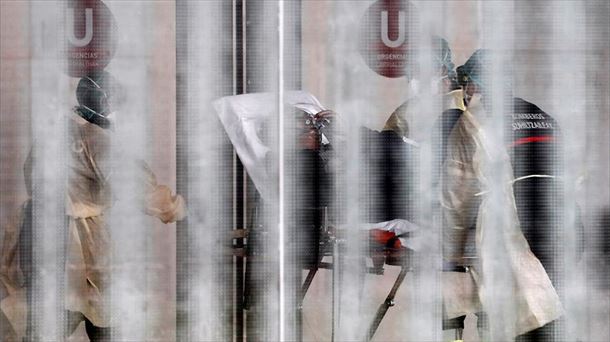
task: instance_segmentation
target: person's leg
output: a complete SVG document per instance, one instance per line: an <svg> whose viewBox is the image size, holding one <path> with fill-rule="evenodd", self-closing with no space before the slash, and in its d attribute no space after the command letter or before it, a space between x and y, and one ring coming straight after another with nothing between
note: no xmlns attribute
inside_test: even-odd
<svg viewBox="0 0 610 342"><path fill-rule="evenodd" d="M94 325L87 319L85 319L85 326L87 334L91 342L111 342L111 328L108 327L104 328L98 327Z"/></svg>
<svg viewBox="0 0 610 342"><path fill-rule="evenodd" d="M443 319L442 322L442 329L443 331L448 330L454 330L455 332L454 341L460 341L462 340L463 332L465 326L464 323L466 318L465 314L464 316L462 316L450 319Z"/></svg>
<svg viewBox="0 0 610 342"><path fill-rule="evenodd" d="M489 339L489 320L487 314L484 312L479 312L475 314L477 317L477 330L481 341L488 341Z"/></svg>

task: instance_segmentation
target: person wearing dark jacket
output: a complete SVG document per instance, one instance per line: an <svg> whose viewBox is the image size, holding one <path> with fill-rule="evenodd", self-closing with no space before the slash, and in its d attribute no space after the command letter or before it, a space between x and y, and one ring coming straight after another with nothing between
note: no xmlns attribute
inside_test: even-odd
<svg viewBox="0 0 610 342"><path fill-rule="evenodd" d="M520 227L532 251L542 264L554 286L559 286L561 279L561 252L563 237L563 185L562 134L558 123L553 117L534 104L511 94L511 85L506 81L506 99L509 110L504 115L504 140L513 170L513 189ZM479 94L483 108L491 104L490 87L490 52L486 50L477 50L462 67L458 68L458 78L465 92L466 102L472 102ZM553 341L555 321L518 337L517 341ZM579 252L583 253L583 226L579 221L576 226ZM469 103L469 108L475 105Z"/></svg>

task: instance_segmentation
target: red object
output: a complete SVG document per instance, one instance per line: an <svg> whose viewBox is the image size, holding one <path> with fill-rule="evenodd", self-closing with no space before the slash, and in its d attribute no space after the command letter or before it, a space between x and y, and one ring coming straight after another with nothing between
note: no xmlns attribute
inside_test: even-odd
<svg viewBox="0 0 610 342"><path fill-rule="evenodd" d="M362 19L360 34L360 53L369 67L380 75L391 78L397 78L407 75L407 70L413 63L412 59L416 57L412 54L414 43L413 38L418 36L414 34L418 24L416 16L416 9L410 2L403 0L379 0L370 6Z"/></svg>
<svg viewBox="0 0 610 342"><path fill-rule="evenodd" d="M386 247L398 249L402 247L400 240L397 238L395 233L379 229L370 229L369 232L371 240L376 242ZM394 241L390 240L394 239Z"/></svg>
<svg viewBox="0 0 610 342"><path fill-rule="evenodd" d="M511 147L516 147L516 146L528 143L537 142L547 142L554 141L554 137L552 136L533 136L531 137L526 137L515 140L511 145Z"/></svg>
<svg viewBox="0 0 610 342"><path fill-rule="evenodd" d="M117 44L117 30L116 20L106 5L101 0L71 0L67 6L65 14L66 23L65 38L65 56L67 60L67 73L73 77L81 77L102 71L110 62L115 53Z"/></svg>

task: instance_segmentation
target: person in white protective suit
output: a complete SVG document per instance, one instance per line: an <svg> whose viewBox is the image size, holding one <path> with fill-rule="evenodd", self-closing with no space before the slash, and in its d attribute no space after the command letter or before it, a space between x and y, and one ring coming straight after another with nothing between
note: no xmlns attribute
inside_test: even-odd
<svg viewBox="0 0 610 342"><path fill-rule="evenodd" d="M406 220L401 226L410 228L396 231L397 235L420 231L411 237L401 236L400 240L402 244L411 249L420 249L425 239L419 234L424 232L411 222L415 219L415 213L418 200L414 197L418 175L418 164L420 143L430 138L427 130L420 127L432 126L437 117L433 115L422 116L423 108L422 96L424 92L431 97L433 101L439 101L441 110L452 110L460 112L464 110L461 91L456 85L451 58L451 53L447 41L437 36L431 36L430 41L430 52L434 74L428 87L422 86L417 78L410 80L412 96L395 110L386 121L383 129L379 132L365 128L361 129L362 148L364 153L363 168L368 169L367 190L370 204L367 215L370 219L369 222L375 222L383 230L392 225L387 223L393 220ZM394 238L385 233L380 236ZM433 109L427 112L433 113Z"/></svg>
<svg viewBox="0 0 610 342"><path fill-rule="evenodd" d="M456 82L456 76L448 42L444 39L434 35L431 40L431 50L432 64L434 72L429 88L422 87L417 79L411 80L412 87L414 92L413 96L398 107L390 116L386 121L382 131L392 131L410 142L416 143L423 140L429 139L429 133L415 128L416 121L434 122L436 117L419 118L423 110L420 96L422 91L429 91L436 101L440 95L442 111L449 110L457 110L461 111L465 110L465 106L463 102L463 92Z"/></svg>
<svg viewBox="0 0 610 342"><path fill-rule="evenodd" d="M441 170L443 163L447 156L446 149L447 142L451 129L466 109L464 98L464 93L457 83L449 45L445 40L439 37L434 37L431 41L431 56L433 60L432 66L435 73L430 89L420 89L429 92L431 103L424 104L420 92L398 107L387 120L383 130L398 135L407 143L418 147L423 143L430 143L432 147L432 163L431 167L432 179L430 192L433 192L433 208L435 213L441 213ZM474 256L471 248L464 251L467 259L459 260L446 258L443 264L442 282L443 310L443 329L458 329L458 333L464 326L465 315L477 313L481 310L474 280L467 267ZM427 230L419 230L419 235L411 239L411 245L417 250L425 250ZM471 209L463 213L470 222L462 224L474 227L476 219L476 212ZM456 245L467 246L466 239L455 244L448 244L445 236L445 247ZM418 162L416 158L411 160L403 160L403 164ZM425 105L432 106L426 110Z"/></svg>
<svg viewBox="0 0 610 342"><path fill-rule="evenodd" d="M107 72L81 78L77 90L78 106L69 118L68 127L70 149L69 153L66 210L69 224L66 245L66 278L65 305L68 322L67 333L71 334L78 324L84 320L87 333L91 341L111 341L111 321L108 293L112 268L112 244L108 219L108 212L114 200L110 185L113 166L110 159L110 147L112 136L112 123L108 116L115 110L117 84ZM32 162L31 153L25 166L26 183L30 197L5 229L0 272L2 292L2 312L10 323L11 333L2 339L19 341L28 334L31 322L27 300L33 275L26 265L31 262L25 253L31 254L31 242L27 243L32 227L31 180ZM166 223L177 221L185 217L186 207L181 195L173 195L168 187L157 183L155 175L144 162L134 160L132 167L140 169L139 180L142 192L135 197L144 212Z"/></svg>
<svg viewBox="0 0 610 342"><path fill-rule="evenodd" d="M441 179L444 228L443 247L445 260L461 262L467 256L466 241L471 226L476 228L476 261L472 266L471 270L477 285L479 299L490 320L490 333L492 338L507 340L541 327L559 318L563 310L556 291L540 261L532 251L521 229L513 188L515 177L508 152L504 141L496 141L494 121L489 114L490 99L481 94L482 85L489 85L490 76L481 69L489 67L489 54L484 62L482 51L477 51L461 69L479 80L479 92L470 84L466 84L468 108L450 127L444 152L446 156L443 161ZM510 97L506 122L520 111L523 100ZM510 92L510 84L505 84L505 88ZM545 115L529 113L530 115L543 117Z"/></svg>

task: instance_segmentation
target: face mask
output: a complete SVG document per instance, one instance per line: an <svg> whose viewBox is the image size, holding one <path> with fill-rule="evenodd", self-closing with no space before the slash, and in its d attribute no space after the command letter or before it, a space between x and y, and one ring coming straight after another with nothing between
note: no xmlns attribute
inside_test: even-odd
<svg viewBox="0 0 610 342"><path fill-rule="evenodd" d="M430 81L430 89L432 94L439 94L441 91L441 85L442 79L440 78L432 78Z"/></svg>
<svg viewBox="0 0 610 342"><path fill-rule="evenodd" d="M116 111L114 111L107 115L106 114L106 119L108 119L112 125L115 125L116 121Z"/></svg>
<svg viewBox="0 0 610 342"><path fill-rule="evenodd" d="M430 87L432 95L433 94L441 94L446 93L445 84L444 85L445 81L448 77L449 76L442 76L440 77L434 77L431 79L431 83Z"/></svg>
<svg viewBox="0 0 610 342"><path fill-rule="evenodd" d="M419 80L415 79L413 79L409 82L409 86L411 94L410 94L411 96L416 95L420 93L420 84Z"/></svg>
<svg viewBox="0 0 610 342"><path fill-rule="evenodd" d="M468 109L471 110L475 110L480 108L481 106L482 108L481 98L481 94L479 93L474 93L468 100Z"/></svg>
<svg viewBox="0 0 610 342"><path fill-rule="evenodd" d="M482 100L483 99L480 93L475 93L471 98L469 103L467 107L468 111L472 114L479 120L483 122L488 118L490 113L488 111L485 107Z"/></svg>

